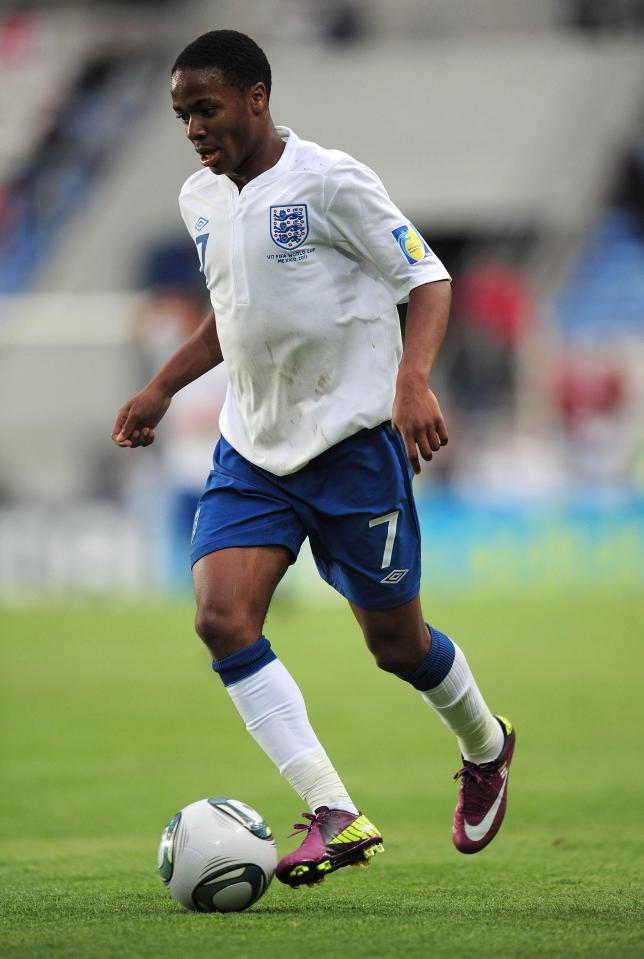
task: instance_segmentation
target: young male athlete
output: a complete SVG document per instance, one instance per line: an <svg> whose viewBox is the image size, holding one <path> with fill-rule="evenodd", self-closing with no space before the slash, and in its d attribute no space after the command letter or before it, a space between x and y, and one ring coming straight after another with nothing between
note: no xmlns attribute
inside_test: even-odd
<svg viewBox="0 0 644 959"><path fill-rule="evenodd" d="M122 447L148 446L175 392L225 359L230 379L212 470L195 516L192 557L197 606L196 630L214 657L213 666L254 738L309 807L303 844L278 863L277 878L292 886L314 883L339 867L369 859L384 848L379 830L357 809L309 723L302 694L262 633L270 598L307 535L321 576L348 600L378 666L413 685L456 736L463 758L452 836L458 850L472 854L487 846L502 824L507 802L507 776L516 738L510 722L489 712L459 647L435 627L425 624L419 599L420 541L410 478L448 439L439 404L427 384L447 323L451 291L448 273L369 168L343 153L300 140L292 130L274 125L269 112L271 70L263 51L246 35L224 30L204 34L179 54L171 73L172 107L200 158L202 168L187 180L180 195L181 214L197 248L214 307L199 329L147 385L118 411L112 437ZM409 300L403 351L396 304Z"/></svg>

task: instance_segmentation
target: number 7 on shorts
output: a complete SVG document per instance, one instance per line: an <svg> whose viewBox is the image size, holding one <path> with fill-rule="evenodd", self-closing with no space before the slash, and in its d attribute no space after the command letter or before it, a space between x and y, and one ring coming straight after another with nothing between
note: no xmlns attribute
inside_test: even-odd
<svg viewBox="0 0 644 959"><path fill-rule="evenodd" d="M396 534L398 518L400 510L395 510L381 516L374 518L369 521L369 528L374 527L386 523L388 524L387 534L381 568L383 569L389 566L391 562Z"/></svg>

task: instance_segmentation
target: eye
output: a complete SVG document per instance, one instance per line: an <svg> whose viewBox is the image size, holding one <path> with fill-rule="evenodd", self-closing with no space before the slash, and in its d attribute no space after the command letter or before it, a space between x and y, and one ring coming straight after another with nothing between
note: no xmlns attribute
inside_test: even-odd
<svg viewBox="0 0 644 959"><path fill-rule="evenodd" d="M185 125L188 123L188 116L184 114L175 114L175 117Z"/></svg>
<svg viewBox="0 0 644 959"><path fill-rule="evenodd" d="M201 110L201 115L205 117L210 117L214 116L217 112L217 107L211 107L209 108L205 108Z"/></svg>

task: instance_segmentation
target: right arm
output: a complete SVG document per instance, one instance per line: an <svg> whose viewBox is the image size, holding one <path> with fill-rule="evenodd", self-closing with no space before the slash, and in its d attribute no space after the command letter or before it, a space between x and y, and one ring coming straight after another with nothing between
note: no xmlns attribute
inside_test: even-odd
<svg viewBox="0 0 644 959"><path fill-rule="evenodd" d="M175 393L222 362L223 358L217 333L215 316L212 310L190 338L167 362L143 389L121 407L117 414L112 431L112 439L118 445L125 448L150 445L154 440L155 428L165 414Z"/></svg>

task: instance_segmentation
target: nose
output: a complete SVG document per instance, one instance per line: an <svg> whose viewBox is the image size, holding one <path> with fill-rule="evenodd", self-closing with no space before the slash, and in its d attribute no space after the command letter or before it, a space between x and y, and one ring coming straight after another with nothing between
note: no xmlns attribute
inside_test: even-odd
<svg viewBox="0 0 644 959"><path fill-rule="evenodd" d="M202 121L197 117L191 116L189 119L186 130L187 137L192 141L197 141L204 138L206 133Z"/></svg>

